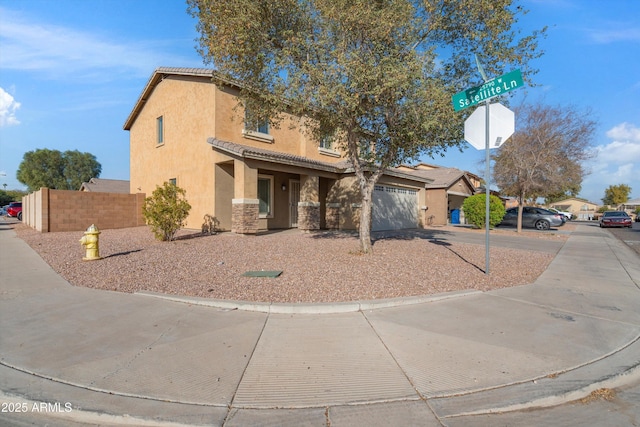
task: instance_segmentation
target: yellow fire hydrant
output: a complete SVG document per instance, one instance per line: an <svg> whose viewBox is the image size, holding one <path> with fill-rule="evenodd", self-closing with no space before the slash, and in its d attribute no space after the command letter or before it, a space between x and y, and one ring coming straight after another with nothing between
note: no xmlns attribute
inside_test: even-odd
<svg viewBox="0 0 640 427"><path fill-rule="evenodd" d="M82 258L85 261L97 260L101 259L99 252L99 236L100 232L98 228L93 224L84 232L84 236L79 240L81 245L85 246L86 250L86 256Z"/></svg>

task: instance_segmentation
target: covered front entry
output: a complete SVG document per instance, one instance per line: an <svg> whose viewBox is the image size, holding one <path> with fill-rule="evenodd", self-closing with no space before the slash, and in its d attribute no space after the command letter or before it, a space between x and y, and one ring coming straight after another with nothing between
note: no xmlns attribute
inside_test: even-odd
<svg viewBox="0 0 640 427"><path fill-rule="evenodd" d="M418 228L418 194L416 190L393 186L385 185L376 185L373 192L372 227L372 231L392 230Z"/></svg>

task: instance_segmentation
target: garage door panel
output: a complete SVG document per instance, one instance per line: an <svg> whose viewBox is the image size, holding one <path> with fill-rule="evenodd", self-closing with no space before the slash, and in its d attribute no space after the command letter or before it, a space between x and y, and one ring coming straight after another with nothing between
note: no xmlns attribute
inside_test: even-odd
<svg viewBox="0 0 640 427"><path fill-rule="evenodd" d="M417 192L414 190L410 190L397 187L377 185L373 193L372 230L376 231L414 228L418 228L418 215Z"/></svg>

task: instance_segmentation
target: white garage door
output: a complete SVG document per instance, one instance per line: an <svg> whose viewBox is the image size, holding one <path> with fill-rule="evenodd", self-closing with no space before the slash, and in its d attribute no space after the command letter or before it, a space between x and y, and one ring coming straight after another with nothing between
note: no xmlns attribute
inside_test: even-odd
<svg viewBox="0 0 640 427"><path fill-rule="evenodd" d="M372 229L374 231L406 229L418 227L418 200L417 191L404 188L382 185L376 185L373 194Z"/></svg>

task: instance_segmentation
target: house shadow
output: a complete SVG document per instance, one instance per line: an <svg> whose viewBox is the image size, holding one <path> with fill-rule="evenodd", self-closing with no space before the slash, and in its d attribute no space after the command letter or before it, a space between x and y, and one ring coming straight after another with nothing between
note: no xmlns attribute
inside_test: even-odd
<svg viewBox="0 0 640 427"><path fill-rule="evenodd" d="M402 240L409 241L417 239L430 240L444 238L446 241L446 237L453 234L449 231L445 230L407 229L400 230L376 231L371 232L371 238L373 246L377 242L387 240ZM310 232L313 239L333 239L358 238L360 233L356 230L318 230Z"/></svg>
<svg viewBox="0 0 640 427"><path fill-rule="evenodd" d="M404 230L376 231L371 233L372 244L375 249L375 243L387 240L400 240L409 241L419 239L424 240L431 244L444 247L458 257L463 261L481 272L485 274L485 270L466 258L455 250L453 244L446 239L453 234L451 231L434 229L406 229ZM356 231L329 231L325 230L314 232L313 239L330 239L353 238L358 238L359 233Z"/></svg>
<svg viewBox="0 0 640 427"><path fill-rule="evenodd" d="M372 233L372 239L375 246L375 241L390 240L406 240L423 239L434 245L441 246L445 248L466 263L485 274L485 270L463 256L454 249L454 245L447 240L447 237L453 234L451 231L434 229L413 229L411 230L403 230L385 231Z"/></svg>

